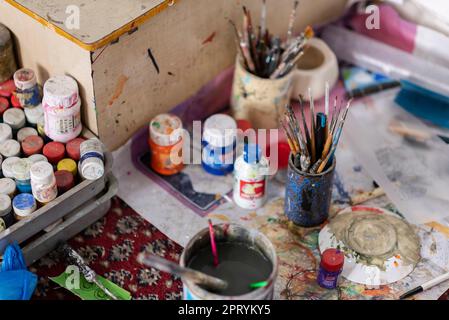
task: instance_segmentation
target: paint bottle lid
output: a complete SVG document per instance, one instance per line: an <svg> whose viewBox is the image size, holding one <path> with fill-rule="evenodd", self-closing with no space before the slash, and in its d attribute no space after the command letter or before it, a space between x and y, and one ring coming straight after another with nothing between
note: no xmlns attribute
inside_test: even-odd
<svg viewBox="0 0 449 320"><path fill-rule="evenodd" d="M100 178L104 175L104 164L103 162L100 158L92 157L84 160L81 164L80 169L80 173L83 178L87 180L96 180Z"/></svg>
<svg viewBox="0 0 449 320"><path fill-rule="evenodd" d="M58 162L57 166L57 170L64 170L68 171L74 176L78 175L77 174L77 164L74 160L66 158Z"/></svg>
<svg viewBox="0 0 449 320"><path fill-rule="evenodd" d="M150 137L153 141L155 143L160 146L171 146L179 142L182 138L183 133L182 128L182 122L180 118L174 115L170 114L160 114L153 119L150 123L149 128Z"/></svg>
<svg viewBox="0 0 449 320"><path fill-rule="evenodd" d="M32 183L47 185L52 183L54 179L53 167L50 163L41 161L33 164L30 169L30 176Z"/></svg>
<svg viewBox="0 0 449 320"><path fill-rule="evenodd" d="M3 97L0 97L0 114L3 114L10 106L10 104L7 98Z"/></svg>
<svg viewBox="0 0 449 320"><path fill-rule="evenodd" d="M67 155L72 159L76 161L78 161L80 158L80 146L85 140L86 139L82 138L79 137L72 140L67 143L66 146Z"/></svg>
<svg viewBox="0 0 449 320"><path fill-rule="evenodd" d="M16 71L13 76L15 85L17 89L22 90L26 90L34 87L37 83L37 79L34 71L30 69L26 68L24 68Z"/></svg>
<svg viewBox="0 0 449 320"><path fill-rule="evenodd" d="M235 139L236 141L237 128L237 124L235 120L231 117L227 115L223 114L217 114L208 118L204 123L203 140L215 147L226 147L234 144Z"/></svg>
<svg viewBox="0 0 449 320"><path fill-rule="evenodd" d="M12 107L16 108L20 108L22 107L20 101L16 95L12 95L11 98L10 97ZM1 113L3 113L2 111Z"/></svg>
<svg viewBox="0 0 449 320"><path fill-rule="evenodd" d="M34 154L28 157L28 158L33 164L41 161L48 162L48 160L44 155L40 154Z"/></svg>
<svg viewBox="0 0 449 320"><path fill-rule="evenodd" d="M21 159L18 157L10 157L6 159L2 162L2 172L4 177L7 178L14 178L14 176L12 168L15 163Z"/></svg>
<svg viewBox="0 0 449 320"><path fill-rule="evenodd" d="M262 151L260 147L256 144L245 144L243 154L244 161L249 164L251 164L258 163L260 160L262 155Z"/></svg>
<svg viewBox="0 0 449 320"><path fill-rule="evenodd" d="M2 83L0 83L0 96L8 98L12 96L16 89L13 78Z"/></svg>
<svg viewBox="0 0 449 320"><path fill-rule="evenodd" d="M44 156L46 156L49 162L56 165L59 161L63 159L65 154L65 147L62 143L58 142L50 142L44 146L43 151Z"/></svg>
<svg viewBox="0 0 449 320"><path fill-rule="evenodd" d="M99 139L95 138L91 138L82 142L80 145L80 156L81 158L87 154L90 153L96 153L100 155L101 156L103 156L103 145L101 141Z"/></svg>
<svg viewBox="0 0 449 320"><path fill-rule="evenodd" d="M330 272L336 272L341 271L342 268L344 264L344 254L340 250L331 248L326 250L322 253L321 262L321 267Z"/></svg>
<svg viewBox="0 0 449 320"><path fill-rule="evenodd" d="M33 196L32 194L26 193L22 193L14 197L13 202L13 208L17 219L19 220L23 219L27 217L35 211L37 207L36 201Z"/></svg>
<svg viewBox="0 0 449 320"><path fill-rule="evenodd" d="M45 82L43 90L44 95L43 100L43 106L47 105L53 108L69 108L76 104L79 100L78 91L78 84L72 77L64 75L56 76L49 79Z"/></svg>
<svg viewBox="0 0 449 320"><path fill-rule="evenodd" d="M18 142L22 143L25 139L26 138L30 136L38 136L38 131L37 133L36 129L29 127L24 127L17 132L17 138Z"/></svg>
<svg viewBox="0 0 449 320"><path fill-rule="evenodd" d="M33 125L37 125L38 122L41 117L44 119L44 111L41 103L39 105L33 108L29 107L24 108L24 112L28 123Z"/></svg>
<svg viewBox="0 0 449 320"><path fill-rule="evenodd" d="M40 136L36 135L31 135L24 139L22 143L22 149L25 156L29 156L41 153L44 145L44 141L43 140Z"/></svg>
<svg viewBox="0 0 449 320"><path fill-rule="evenodd" d="M1 178L0 181L0 194L9 195L7 196L12 197L14 194L16 190L16 184L14 180L10 178Z"/></svg>
<svg viewBox="0 0 449 320"><path fill-rule="evenodd" d="M0 154L4 157L6 158L19 156L20 155L21 147L18 141L11 139L9 139L0 144Z"/></svg>
<svg viewBox="0 0 449 320"><path fill-rule="evenodd" d="M12 129L9 125L4 123L0 123L0 143L1 143L7 140L12 139Z"/></svg>
<svg viewBox="0 0 449 320"><path fill-rule="evenodd" d="M8 195L4 194L0 194L0 217L4 216L10 213L12 209L12 204L11 199Z"/></svg>
<svg viewBox="0 0 449 320"><path fill-rule="evenodd" d="M58 194L61 194L69 190L74 187L75 183L74 177L72 173L68 171L64 170L59 170L55 172L56 184L57 184Z"/></svg>
<svg viewBox="0 0 449 320"><path fill-rule="evenodd" d="M33 163L28 159L20 159L19 161L15 162L12 168L13 173L16 180L29 180L30 178L30 169Z"/></svg>
<svg viewBox="0 0 449 320"><path fill-rule="evenodd" d="M26 120L24 112L21 109L17 108L11 108L7 110L6 110L3 115L3 119L4 123L10 125L12 129L16 129L17 130L25 126Z"/></svg>

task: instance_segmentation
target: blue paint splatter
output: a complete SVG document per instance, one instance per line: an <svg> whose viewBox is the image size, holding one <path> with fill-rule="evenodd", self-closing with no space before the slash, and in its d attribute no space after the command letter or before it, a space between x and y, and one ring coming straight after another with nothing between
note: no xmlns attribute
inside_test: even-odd
<svg viewBox="0 0 449 320"><path fill-rule="evenodd" d="M337 171L335 174L334 181L334 185L338 194L337 199L335 199L335 202L341 204L349 203L350 201L350 196L348 192L346 191L338 173Z"/></svg>

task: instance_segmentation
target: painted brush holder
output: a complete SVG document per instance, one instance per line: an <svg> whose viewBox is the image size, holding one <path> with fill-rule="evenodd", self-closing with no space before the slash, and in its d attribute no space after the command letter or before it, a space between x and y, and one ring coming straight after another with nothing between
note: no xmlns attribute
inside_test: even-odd
<svg viewBox="0 0 449 320"><path fill-rule="evenodd" d="M271 272L266 279L267 285L253 290L245 294L236 296L222 295L208 291L204 289L190 280L183 279L183 291L185 300L269 300L273 299L275 281L276 281L278 273L278 264L276 251L270 240L263 234L256 230L247 228L237 224L219 224L214 226L216 243L228 243L243 244L256 249L265 256L268 261L272 264ZM180 265L184 267L188 266L190 261L201 250L210 246L209 228L205 228L192 237L186 246L180 258Z"/></svg>
<svg viewBox="0 0 449 320"><path fill-rule="evenodd" d="M335 158L332 164L327 170L320 174L312 174L303 172L294 166L292 156L290 156L289 162L284 211L289 220L301 227L314 227L318 226L327 220L329 216L329 212L331 204L333 182L336 163Z"/></svg>
<svg viewBox="0 0 449 320"><path fill-rule="evenodd" d="M244 119L250 121L254 129L271 129L278 128L279 124L279 116L280 112L290 100L292 88L293 72L290 72L282 78L276 79L267 79L261 78L247 71L242 64L242 59L238 55L236 62L231 99L231 106L233 113L235 119L239 120Z"/></svg>

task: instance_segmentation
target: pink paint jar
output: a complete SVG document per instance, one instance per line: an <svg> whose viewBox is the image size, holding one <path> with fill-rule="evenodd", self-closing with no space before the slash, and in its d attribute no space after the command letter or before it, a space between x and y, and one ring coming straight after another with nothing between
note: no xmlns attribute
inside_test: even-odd
<svg viewBox="0 0 449 320"><path fill-rule="evenodd" d="M48 80L44 86L44 96L42 105L44 110L45 126L45 134L51 139L55 141L65 143L77 137L82 132L81 113L81 103L78 91L78 86L75 80L68 76L57 76Z"/></svg>

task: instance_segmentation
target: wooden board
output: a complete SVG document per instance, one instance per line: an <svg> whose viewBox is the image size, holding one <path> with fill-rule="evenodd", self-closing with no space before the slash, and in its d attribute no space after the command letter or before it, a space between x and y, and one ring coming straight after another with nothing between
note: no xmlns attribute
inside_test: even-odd
<svg viewBox="0 0 449 320"><path fill-rule="evenodd" d="M86 49L93 50L106 44L113 40L122 34L134 28L167 7L173 0L112 0L98 0L94 1L84 0L5 0L10 4L29 15L43 24L52 28L65 37L75 42ZM72 5L79 9L79 13L80 21L79 28L73 28L70 22L70 18L73 11L70 11Z"/></svg>

